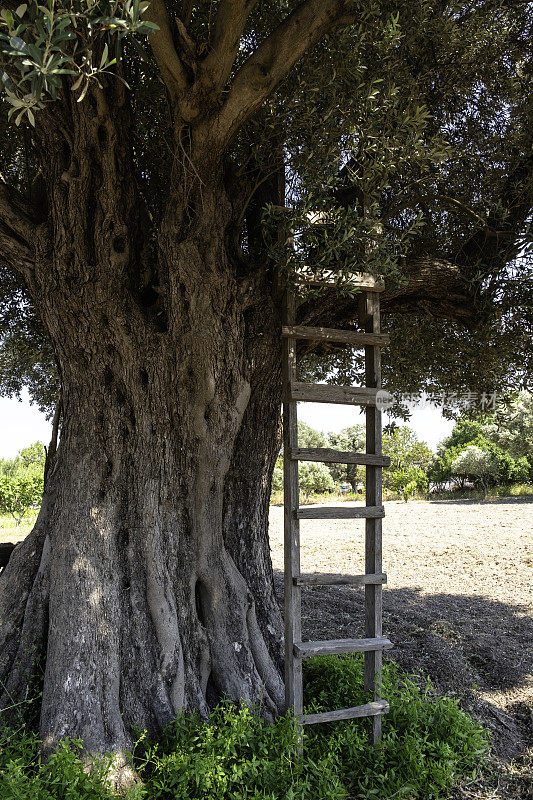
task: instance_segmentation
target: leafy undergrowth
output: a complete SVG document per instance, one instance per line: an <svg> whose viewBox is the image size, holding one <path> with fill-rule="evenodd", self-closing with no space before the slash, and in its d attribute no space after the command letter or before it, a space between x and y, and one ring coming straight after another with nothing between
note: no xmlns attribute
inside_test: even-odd
<svg viewBox="0 0 533 800"><path fill-rule="evenodd" d="M446 798L457 779L475 772L488 748L488 739L480 726L459 709L455 699L435 696L429 685L425 690L389 662L384 669L384 695L392 709L384 720L382 744L372 749L367 742L365 721L349 721L306 728L303 758L295 756L297 735L290 715L270 724L263 723L251 710L221 703L206 721L197 716L181 716L169 727L160 743L150 743L141 735L133 755L142 783L121 795L101 785L106 763L100 763L92 774L85 773L80 758L80 743L64 744L45 765L40 761L37 737L25 729L0 733L0 799L5 800L110 800L121 796L133 800L339 800L351 798L374 800ZM335 656L311 659L305 666L308 710L343 708L366 701L362 688L362 659Z"/></svg>

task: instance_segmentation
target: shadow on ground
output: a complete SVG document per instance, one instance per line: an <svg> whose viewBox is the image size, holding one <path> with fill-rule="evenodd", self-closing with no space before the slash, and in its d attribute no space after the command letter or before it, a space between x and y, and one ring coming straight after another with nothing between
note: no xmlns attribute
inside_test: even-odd
<svg viewBox="0 0 533 800"><path fill-rule="evenodd" d="M410 672L429 676L438 692L453 694L460 699L462 706L492 731L494 739L494 752L507 761L520 756L531 743L533 728L531 709L527 707L528 679L533 671L533 622L526 607L511 605L477 596L426 594L415 588L385 590L383 596L383 612L384 632L394 643L394 648L388 656ZM364 594L362 590L342 587L313 587L302 590L303 639L357 638L364 635ZM279 599L282 603L282 574L276 573L276 585Z"/></svg>

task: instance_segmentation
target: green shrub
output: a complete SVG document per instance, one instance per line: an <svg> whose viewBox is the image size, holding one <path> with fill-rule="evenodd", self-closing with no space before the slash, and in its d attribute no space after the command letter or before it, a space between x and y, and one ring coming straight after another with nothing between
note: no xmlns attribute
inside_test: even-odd
<svg viewBox="0 0 533 800"><path fill-rule="evenodd" d="M16 475L13 477L7 477L0 475L0 512L10 514L15 520L18 527L23 518L31 507L40 503L43 491L43 479L41 475L29 472Z"/></svg>
<svg viewBox="0 0 533 800"><path fill-rule="evenodd" d="M429 684L425 689L391 663L385 666L383 694L392 707L384 721L382 743L376 748L369 747L364 721L349 721L306 728L303 758L296 757L296 729L290 716L280 718L273 724L265 724L252 710L221 703L205 721L198 715L180 715L157 744L140 737L133 755L143 783L125 795L132 800L312 800L388 800L393 797L429 800L446 797L455 781L474 770L487 749L487 738L480 726L458 708L456 700L434 696ZM79 743L64 744L46 765L39 760L37 737L23 730L15 733L4 730L0 743L0 797L4 800L109 800L118 796L102 785L101 772L88 776L79 757ZM311 659L305 666L306 703L309 710L342 708L367 701L362 686L362 659L336 656Z"/></svg>

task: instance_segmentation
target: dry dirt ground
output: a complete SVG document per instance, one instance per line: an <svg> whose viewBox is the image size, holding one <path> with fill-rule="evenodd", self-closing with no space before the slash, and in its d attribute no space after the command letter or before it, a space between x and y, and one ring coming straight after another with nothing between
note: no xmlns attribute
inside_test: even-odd
<svg viewBox="0 0 533 800"><path fill-rule="evenodd" d="M457 798L533 798L530 765L533 724L533 498L509 498L481 503L477 501L387 502L383 531L383 562L389 580L384 590L384 632L395 644L389 656L410 671L429 675L438 692L458 696L464 708L480 720L493 734L492 772L483 779L459 788ZM301 524L302 572L339 572L358 575L364 571L364 521L305 520ZM363 636L363 591L356 588L304 588L302 596L304 640ZM270 520L271 549L280 599L282 594L283 544L283 508L272 506Z"/></svg>

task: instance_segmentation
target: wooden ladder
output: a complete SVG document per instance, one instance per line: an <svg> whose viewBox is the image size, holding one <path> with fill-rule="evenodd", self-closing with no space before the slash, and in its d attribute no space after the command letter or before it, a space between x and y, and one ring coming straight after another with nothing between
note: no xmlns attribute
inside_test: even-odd
<svg viewBox="0 0 533 800"><path fill-rule="evenodd" d="M390 464L390 460L382 455L381 413L377 399L381 384L381 347L388 344L388 337L380 332L379 292L383 290L383 280L362 274L359 279L349 284L361 290L360 309L360 324L364 332L301 326L296 324L296 296L292 289L285 293L283 313L283 416L284 450L284 576L285 648L285 694L287 710L292 709L302 733L302 725L364 717L371 718L371 741L375 743L380 740L382 715L390 709L380 697L383 650L393 647L391 642L382 636L382 585L387 581L382 569L382 468ZM319 574L302 574L300 570L300 519L354 519L365 518L365 575ZM364 652L364 689L373 696L372 702L346 709L303 715L302 658L323 654L340 654ZM301 586L362 586L365 592L365 638L323 641L302 641L301 622ZM366 453L342 452L327 448L299 448L297 431L297 401L360 405L366 408ZM298 461L312 461L364 465L366 469L366 505L362 507L327 507L299 508ZM297 379L297 340L345 343L365 350L366 388L300 383Z"/></svg>

